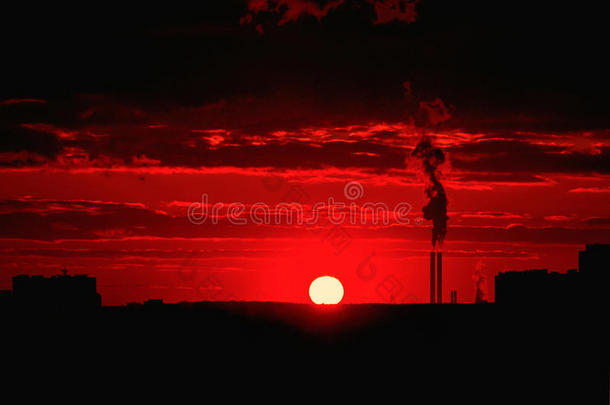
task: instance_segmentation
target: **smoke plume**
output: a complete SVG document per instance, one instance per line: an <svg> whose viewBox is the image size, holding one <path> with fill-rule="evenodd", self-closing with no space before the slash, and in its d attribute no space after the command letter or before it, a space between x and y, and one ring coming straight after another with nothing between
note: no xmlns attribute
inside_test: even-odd
<svg viewBox="0 0 610 405"><path fill-rule="evenodd" d="M472 277L475 285L475 303L483 303L487 302L487 297L486 278L483 272L482 265L480 261L477 265Z"/></svg>
<svg viewBox="0 0 610 405"><path fill-rule="evenodd" d="M425 193L428 199L427 203L423 208L424 219L433 221L432 238L432 246L442 245L447 231L447 206L448 202L445 190L439 179L440 175L439 166L445 162L445 156L442 150L434 146L430 138L424 134L412 152L411 156L421 160L426 179Z"/></svg>

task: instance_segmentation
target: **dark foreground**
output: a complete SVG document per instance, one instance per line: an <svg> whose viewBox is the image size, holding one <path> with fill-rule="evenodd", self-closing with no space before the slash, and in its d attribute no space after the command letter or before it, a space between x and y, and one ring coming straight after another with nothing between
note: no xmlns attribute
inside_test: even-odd
<svg viewBox="0 0 610 405"><path fill-rule="evenodd" d="M340 401L422 403L608 403L608 361L604 327L607 321L582 308L503 307L491 304L473 305L345 305L327 307L310 305L270 303L201 303L197 304L156 304L131 307L107 307L92 313L55 314L5 312L5 366L16 380L27 381L32 386L57 379L70 386L85 386L100 394L120 387L134 389L142 395L152 395L169 387L177 395L195 393L197 401L219 403L258 397L279 398L291 404L311 396L328 403L335 394ZM215 400L210 399L212 392L221 396Z"/></svg>

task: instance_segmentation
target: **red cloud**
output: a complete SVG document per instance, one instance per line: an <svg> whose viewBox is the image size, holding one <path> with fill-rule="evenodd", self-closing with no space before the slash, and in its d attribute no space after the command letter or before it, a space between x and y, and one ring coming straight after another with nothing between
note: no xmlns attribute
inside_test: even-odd
<svg viewBox="0 0 610 405"><path fill-rule="evenodd" d="M277 25L282 25L288 22L292 22L296 21L303 15L309 15L313 16L319 20L327 15L329 11L336 8L344 3L344 0L336 0L327 2L324 6L309 0L250 0L248 3L249 14L242 18L241 23L250 23L254 17L251 16L263 12L273 12L281 14L281 18Z"/></svg>
<svg viewBox="0 0 610 405"><path fill-rule="evenodd" d="M248 0L248 7L249 13L241 19L241 23L252 23L254 15L264 12L274 12L282 15L277 25L282 25L287 23L297 21L302 15L310 15L319 20L327 15L329 11L335 9L344 4L344 0L337 0L329 1L322 5L317 2L309 0ZM373 24L382 24L394 21L399 21L409 23L415 22L417 15L415 7L419 0L367 0L368 3L372 4L376 14L376 19ZM259 33L262 32L262 27L258 24L256 28Z"/></svg>
<svg viewBox="0 0 610 405"><path fill-rule="evenodd" d="M416 21L417 14L415 8L418 0L372 0L378 18L373 22L376 24L381 24L388 23L395 20L408 23L412 23Z"/></svg>
<svg viewBox="0 0 610 405"><path fill-rule="evenodd" d="M41 104L46 104L46 100L41 99L29 98L25 98L23 99L9 99L2 101L0 101L0 106L4 106L18 104L36 103Z"/></svg>
<svg viewBox="0 0 610 405"><path fill-rule="evenodd" d="M610 187L603 188L599 187L594 187L584 188L580 187L574 189L568 190L572 193L592 193L599 194L610 193Z"/></svg>

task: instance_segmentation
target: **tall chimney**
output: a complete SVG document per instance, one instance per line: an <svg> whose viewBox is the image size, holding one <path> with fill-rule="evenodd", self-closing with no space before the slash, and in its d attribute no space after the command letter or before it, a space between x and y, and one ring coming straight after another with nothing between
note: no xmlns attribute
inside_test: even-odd
<svg viewBox="0 0 610 405"><path fill-rule="evenodd" d="M435 303L435 267L436 269L435 260L435 252L433 251L431 252L430 253L430 302L431 304Z"/></svg>
<svg viewBox="0 0 610 405"><path fill-rule="evenodd" d="M442 252L437 252L437 286L436 290L437 296L436 302L440 304L441 302L442 304Z"/></svg>

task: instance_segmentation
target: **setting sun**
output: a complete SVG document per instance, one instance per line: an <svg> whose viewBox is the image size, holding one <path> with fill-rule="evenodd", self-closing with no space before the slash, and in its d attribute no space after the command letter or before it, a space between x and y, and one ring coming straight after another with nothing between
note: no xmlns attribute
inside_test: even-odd
<svg viewBox="0 0 610 405"><path fill-rule="evenodd" d="M309 288L309 295L312 301L316 304L337 304L342 300L344 293L343 286L339 280L330 276L323 276L315 279L311 284Z"/></svg>

